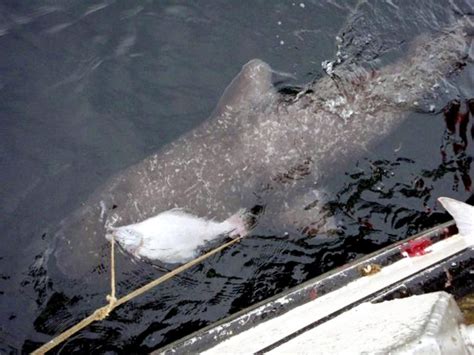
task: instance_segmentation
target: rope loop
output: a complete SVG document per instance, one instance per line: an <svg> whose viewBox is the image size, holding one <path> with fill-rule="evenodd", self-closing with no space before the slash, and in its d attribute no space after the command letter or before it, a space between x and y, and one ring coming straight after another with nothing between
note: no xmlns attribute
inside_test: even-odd
<svg viewBox="0 0 474 355"><path fill-rule="evenodd" d="M31 353L34 355L44 354L69 338L79 331L95 321L103 320L117 307L146 292L169 279L197 264L220 251L240 241L244 236L240 236L216 248L189 262L178 267L156 279L117 299L115 295L115 245L114 238L111 238L111 293L106 296L108 304L100 308L95 310L92 314L39 348Z"/></svg>

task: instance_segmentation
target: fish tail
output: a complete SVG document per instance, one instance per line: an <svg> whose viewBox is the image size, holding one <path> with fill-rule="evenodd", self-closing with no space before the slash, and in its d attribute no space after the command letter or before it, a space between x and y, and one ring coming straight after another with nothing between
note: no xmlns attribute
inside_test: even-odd
<svg viewBox="0 0 474 355"><path fill-rule="evenodd" d="M262 213L264 207L260 206L256 206L249 210L243 208L233 215L224 222L230 223L234 228L232 232L230 233L230 237L242 236L246 236L255 225L256 225L258 216Z"/></svg>

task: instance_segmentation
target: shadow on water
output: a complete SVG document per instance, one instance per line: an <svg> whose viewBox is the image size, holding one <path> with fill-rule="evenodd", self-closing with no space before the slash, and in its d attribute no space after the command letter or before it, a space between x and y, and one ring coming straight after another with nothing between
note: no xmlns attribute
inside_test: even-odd
<svg viewBox="0 0 474 355"><path fill-rule="evenodd" d="M200 123L211 112L220 94L242 64L257 56L291 76L279 75L277 86L291 98L311 80L325 75L320 62L344 60L374 71L404 55L408 43L416 34L436 32L461 13L473 13L469 1L453 1L449 7L434 1L408 1L366 2L329 0L318 2L252 2L252 7L244 3L215 1L194 5L183 2L147 2L140 5L123 2L46 2L38 5L5 1L0 6L0 71L0 110L1 212L0 291L0 350L8 353L29 352L103 305L108 291L108 250L98 250L102 261L93 272L103 276L103 284L90 284L87 276L80 281L64 279L59 271L47 266L47 252L58 223L81 205L92 191L114 173L138 161ZM451 79L444 95L434 102L420 102L420 107L394 134L321 181L328 198L307 201L306 212L320 213L332 221L329 229L321 230L319 224L298 228L280 223L269 211L247 239L117 310L102 322L97 322L64 343L56 352L80 351L96 353L150 351L261 300L448 219L435 199L443 194L463 200L471 199L472 121L473 68L469 62L460 75ZM117 288L119 296L162 275L170 266L131 261L128 255L117 252L119 273ZM282 202L276 198L268 203L278 207Z"/></svg>

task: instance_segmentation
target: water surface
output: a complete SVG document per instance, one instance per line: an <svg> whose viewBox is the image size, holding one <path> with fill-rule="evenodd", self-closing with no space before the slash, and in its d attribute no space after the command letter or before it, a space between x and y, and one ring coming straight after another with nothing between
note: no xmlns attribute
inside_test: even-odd
<svg viewBox="0 0 474 355"><path fill-rule="evenodd" d="M112 175L142 159L198 125L209 116L225 87L248 60L260 57L278 71L289 74L274 77L278 88L299 87L325 74L320 63L335 60L339 50L350 61L375 70L404 56L417 34L438 32L462 14L474 14L471 1L322 1L206 1L191 4L185 1L72 1L25 2L5 1L0 4L0 168L0 298L0 349L5 352L29 352L103 305L109 277L104 271L104 284L91 289L83 283L54 277L44 262L44 253L51 244L58 223L82 205L89 195ZM466 110L464 100L474 97L474 69L469 62L460 74L449 79L450 89L437 101L423 102L400 129L362 157L354 157L326 187L331 196L328 207L340 226L337 235L309 235L297 230L281 230L276 222L259 226L249 238L113 313L107 320L92 325L59 347L57 352L84 351L96 353L150 351L254 303L421 230L448 219L435 199L443 195L465 200L471 196L470 169L472 145L469 125L467 149L455 148L462 140L457 131L451 134L446 128L444 107L457 98L462 104L460 111ZM120 295L164 273L145 263L137 267L137 272L119 280L118 291ZM128 257L120 254L120 262L130 262ZM434 112L425 109L434 104Z"/></svg>

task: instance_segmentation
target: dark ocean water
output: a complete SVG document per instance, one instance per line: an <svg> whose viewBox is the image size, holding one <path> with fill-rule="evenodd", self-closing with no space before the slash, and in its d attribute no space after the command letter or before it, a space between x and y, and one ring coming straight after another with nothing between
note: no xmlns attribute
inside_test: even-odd
<svg viewBox="0 0 474 355"><path fill-rule="evenodd" d="M89 195L112 175L137 162L198 125L209 116L224 89L246 61L261 58L278 71L291 75L280 75L275 83L280 89L302 85L325 74L320 63L337 58L338 36L343 38L340 48L356 64L377 68L404 56L408 43L419 34L438 32L458 17L474 13L472 0L433 1L344 1L340 0L300 1L141 1L1 1L0 11L0 352L30 352L103 304L109 276L105 273L102 288L82 292L82 282L58 279L51 276L42 261L44 252L52 243L57 225L85 202ZM474 65L468 61L461 72L449 80L449 88L439 101L425 103L436 106L434 112L413 110L401 128L362 157L354 157L327 187L332 197L327 205L341 227L338 236L304 236L300 233L262 225L242 243L194 268L143 297L118 309L105 321L93 324L58 348L57 352L143 352L153 350L256 302L412 234L448 219L435 200L442 195L465 200L471 198L470 165L472 158L471 122L467 131L468 148L458 149L463 137L457 132L450 135L446 128L444 108L459 99L461 112L467 111L465 101L474 97ZM124 293L163 274L146 264L132 278L119 280L119 293Z"/></svg>

